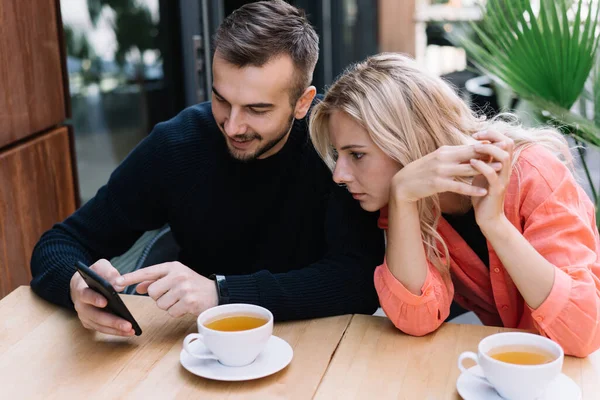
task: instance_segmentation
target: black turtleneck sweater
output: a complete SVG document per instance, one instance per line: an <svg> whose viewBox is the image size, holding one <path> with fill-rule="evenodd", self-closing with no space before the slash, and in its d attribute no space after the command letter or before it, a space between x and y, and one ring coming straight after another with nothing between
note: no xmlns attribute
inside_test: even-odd
<svg viewBox="0 0 600 400"><path fill-rule="evenodd" d="M306 118L295 122L288 140L280 152L263 160L240 162L230 156L224 139L212 115L210 103L204 103L186 109L172 120L157 125L151 134L133 150L94 197L65 221L56 225L42 236L32 255L32 289L42 297L61 306L72 307L68 283L75 272L74 261L81 260L90 264L101 258L110 258L122 254L145 232L169 224L180 247L179 261L205 277L214 273L226 276L231 301L258 304L270 309L278 320L310 318L351 313L372 313L378 305L373 279L373 270L382 260L384 251L382 235L376 224L377 215L364 212L345 190L333 184L330 173L315 151L308 137Z"/></svg>

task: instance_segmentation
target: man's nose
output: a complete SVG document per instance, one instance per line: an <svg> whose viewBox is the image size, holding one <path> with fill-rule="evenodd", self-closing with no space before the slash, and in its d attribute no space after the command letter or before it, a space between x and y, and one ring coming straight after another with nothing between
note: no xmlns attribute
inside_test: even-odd
<svg viewBox="0 0 600 400"><path fill-rule="evenodd" d="M236 110L232 109L229 117L225 120L224 125L224 129L226 134L231 137L247 133L246 132L246 126L244 122L240 112Z"/></svg>

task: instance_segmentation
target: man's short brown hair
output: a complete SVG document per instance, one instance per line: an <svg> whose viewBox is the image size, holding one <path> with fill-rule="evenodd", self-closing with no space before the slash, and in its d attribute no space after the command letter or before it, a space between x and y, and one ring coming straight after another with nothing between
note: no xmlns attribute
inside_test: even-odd
<svg viewBox="0 0 600 400"><path fill-rule="evenodd" d="M293 106L312 81L312 75L318 58L319 48L319 39L315 31L307 19L303 11L281 0L272 0L247 4L236 10L224 20L217 30L214 43L215 51L228 62L239 67L252 66L261 67L275 57L283 55L290 56L296 69L297 75L296 81L291 89L291 101Z"/></svg>

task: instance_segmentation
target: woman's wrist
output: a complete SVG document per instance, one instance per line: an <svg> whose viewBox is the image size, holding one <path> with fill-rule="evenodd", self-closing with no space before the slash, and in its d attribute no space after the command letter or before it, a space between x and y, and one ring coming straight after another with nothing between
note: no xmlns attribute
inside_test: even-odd
<svg viewBox="0 0 600 400"><path fill-rule="evenodd" d="M412 212L414 209L415 213L418 209L417 206L417 202L411 200L406 197L404 192L403 194L401 190L392 190L390 194L389 204L389 208L399 210L402 212L407 212L405 211Z"/></svg>
<svg viewBox="0 0 600 400"><path fill-rule="evenodd" d="M485 222L481 223L478 222L479 227L484 236L491 242L495 240L502 240L508 235L509 235L514 228L513 226L503 213L502 215L493 220L486 220Z"/></svg>
<svg viewBox="0 0 600 400"><path fill-rule="evenodd" d="M390 203L403 204L416 204L416 202L411 200L406 190L402 185L402 184L398 182L394 179L390 187Z"/></svg>

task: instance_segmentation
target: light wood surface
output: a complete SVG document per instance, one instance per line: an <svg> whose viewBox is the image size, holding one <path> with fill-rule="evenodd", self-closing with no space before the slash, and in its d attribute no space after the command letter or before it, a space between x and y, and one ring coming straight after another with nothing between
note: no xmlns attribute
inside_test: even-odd
<svg viewBox="0 0 600 400"><path fill-rule="evenodd" d="M472 325L445 324L435 333L422 337L414 337L406 335L397 330L387 318L355 315L352 320L320 386L315 399L364 399L368 398L395 399L461 399L456 390L456 382L459 376L457 361L459 354L466 350L476 352L479 341L489 335L510 329ZM600 352L596 352L586 359L566 357L562 371L574 380L582 388L583 400L597 400L600 395Z"/></svg>
<svg viewBox="0 0 600 400"><path fill-rule="evenodd" d="M61 62L61 40L58 35L62 32L59 23L57 0L1 0L0 5L0 149L19 140L62 123L66 119L65 84L63 66Z"/></svg>
<svg viewBox="0 0 600 400"><path fill-rule="evenodd" d="M476 351L477 343L486 336L509 329L469 325L445 324L435 333L422 337L413 337L400 333L387 318L360 315L336 317L275 324L275 334L289 342L294 350L294 359L287 368L267 378L244 382L223 382L207 380L189 373L178 363L184 335L196 331L195 318L190 316L175 320L156 307L150 298L138 296L122 296L144 331L142 337L120 338L90 332L84 329L73 312L59 308L40 299L28 287L22 286L0 301L0 398L37 399L148 399L152 398L253 399L459 399L455 386L459 373L455 362L462 351ZM597 399L600 392L600 351L583 360L567 356L562 370L582 388L583 400Z"/></svg>
<svg viewBox="0 0 600 400"><path fill-rule="evenodd" d="M30 260L33 249L43 232L75 211L75 196L69 133L67 127L61 127L0 153L0 299L20 285L28 285L31 279Z"/></svg>
<svg viewBox="0 0 600 400"><path fill-rule="evenodd" d="M274 334L286 340L294 348L294 358L287 368L269 377L253 381L232 383L207 380L189 373L178 363L184 335L196 331L195 317L174 319L158 308L150 298L139 296L122 296L143 330L141 337L119 338L89 332L82 327L74 313L54 306L40 299L27 287L21 287L0 301L0 397L8 399L25 399L32 398L55 399L83 398L88 399L152 399L190 398L247 399L308 399L312 398L352 316L345 316L276 324Z"/></svg>

